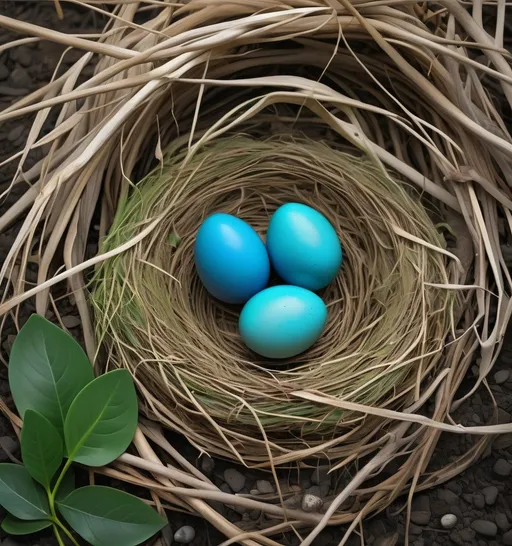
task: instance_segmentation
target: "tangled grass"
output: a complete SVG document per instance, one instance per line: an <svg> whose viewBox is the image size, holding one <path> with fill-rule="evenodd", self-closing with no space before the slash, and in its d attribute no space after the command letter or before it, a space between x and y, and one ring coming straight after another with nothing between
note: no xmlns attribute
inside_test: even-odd
<svg viewBox="0 0 512 546"><path fill-rule="evenodd" d="M0 113L0 121L36 115L24 148L6 161L17 161L17 174L2 194L4 198L15 186L27 189L0 218L0 233L19 219L21 226L0 271L5 288L0 305L0 318L18 320L19 305L32 298L39 313L58 312L57 300L71 294L82 320L85 346L98 371L109 365L129 365L137 354L145 359L134 372L148 415L162 422L141 421L132 452L101 473L147 488L155 505L200 514L227 536L226 544L277 546L279 533L309 529L301 544L310 546L326 525L350 524L342 544L368 514L386 508L399 494L408 494L408 510L413 493L448 480L469 466L485 451L493 435L512 429L493 420L478 428L456 423L455 410L484 384L499 352L512 309L512 283L500 245L512 233L512 138L507 129L512 98L512 68L506 42L511 26L505 16L506 2L443 0L425 3L391 0L278 0L146 2L90 0L81 4L103 14L110 21L100 35L67 35L0 15L0 26L82 51L78 61L46 85ZM158 340L159 351L166 353L162 333L167 325L152 325L150 340L142 339L147 325L116 324L113 333L106 318L94 323L88 288L92 276L111 282L113 268L127 260L126 276L142 268L143 248L154 251L167 221L168 252L161 277L151 265L143 268L158 290L176 298L176 284L193 281L169 278L175 260L186 253L189 235L207 209L189 202L190 215L158 216L151 209L130 238L120 229L121 207L133 206L138 184L157 165L182 156L190 165L229 135L244 135L262 144L272 135L307 133L313 127L316 146L330 156L319 140L342 152L351 173L363 164L347 160L350 155L365 157L365 178L357 176L360 193L365 181L395 194L386 207L374 199L358 218L366 193L337 202L333 181L354 179L338 170L315 203L338 224L349 255L343 275L328 295L332 310L344 308L338 321L332 320L324 340L307 355L314 362L339 359L339 347L353 348L359 340L372 338L367 355L384 366L374 370L384 397L365 376L349 401L320 369L313 372L316 387L330 387L328 392L291 384L306 369L307 361L274 373L290 378L286 390L273 390L281 417L285 397L296 399L293 411L301 418L307 443L297 450L298 438L289 434L295 423L288 414L282 438L268 414L249 412L259 405L257 393L238 393L251 398L249 405L235 404L232 392L207 412L218 420L191 426L189 417L198 396L182 397L198 380L182 362L148 364L147 341ZM326 465L348 469L349 478L323 513L312 514L287 507L282 490L276 498L264 500L224 493L179 453L162 432L162 424L179 430L214 454L239 458L252 467L269 467L277 481L276 467L292 465L299 469L323 458ZM391 315L379 314L385 296L402 326L405 322L398 298L407 296L418 313L411 313L409 330L397 330L396 354L407 362L404 347L409 331L423 334L411 343L410 359L426 354L412 365L404 366L401 387L392 397L383 379L386 370L396 370L379 351L370 316L384 316L374 327L382 333ZM223 370L234 369L240 349L230 327L229 311L208 302L194 320L206 325L214 313L219 319L218 330L206 332L201 342L213 347L227 346ZM281 187L274 202L262 190L263 201L250 183L251 200L241 200L241 193L226 192L225 202L211 194L205 202L237 210L259 225L292 187ZM428 466L442 432L478 436L469 451L439 469ZM212 500L259 510L272 518L248 530L229 522L209 504ZM392 180L401 180L414 187L439 223L451 234L447 256L418 202ZM152 397L157 369L165 372L159 385L169 380L169 368L182 381L178 390L169 382L165 401ZM98 213L103 252L91 256L86 245ZM477 361L479 373L468 393L459 396L459 385ZM381 286L398 248L397 262L407 273ZM264 422L271 436L254 438L240 429ZM248 357L244 365L258 381L271 375ZM350 427L321 440L321 433L350 416ZM307 201L317 195L302 180L293 186ZM125 285L135 296L148 294L148 284ZM46 153L35 165L27 168L27 157L42 148ZM364 249L369 268L356 267L357 248ZM106 310L108 289L95 294L95 304ZM393 283L409 283L412 292L389 293ZM22 423L0 399L0 408L17 427ZM181 321L180 330L200 335L191 322ZM357 295L380 290L372 305ZM198 307L199 288L193 287L194 299L179 304ZM169 314L170 306L152 296L153 305ZM316 164L315 176L322 176L331 161ZM336 215L334 205L350 207L350 216ZM95 61L94 76L82 78L85 67ZM390 477L382 470L393 460L399 463ZM355 358L343 368L348 374L360 365ZM167 202L171 210L180 203L180 192ZM186 355L197 354L197 346L180 346ZM128 330L133 337L128 348L120 343ZM196 414L205 421L205 395ZM55 121L47 134L42 128L53 113ZM38 269L36 285L28 283L32 268ZM353 226L374 230L363 238ZM180 191L194 191L193 177ZM2 51L23 43L23 39L2 46ZM122 237L115 245L113 225ZM132 300L121 312L133 313ZM376 214L384 215L377 233ZM349 309L366 314L350 318ZM184 272L191 262L179 260ZM179 409L171 415L169 402ZM425 299L420 305L417 287Z"/></svg>

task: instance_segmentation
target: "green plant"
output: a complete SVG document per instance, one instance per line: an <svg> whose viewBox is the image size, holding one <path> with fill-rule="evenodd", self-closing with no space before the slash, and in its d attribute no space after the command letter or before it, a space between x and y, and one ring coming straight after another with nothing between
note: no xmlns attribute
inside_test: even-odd
<svg viewBox="0 0 512 546"><path fill-rule="evenodd" d="M21 436L22 465L0 463L0 503L9 513L2 523L3 531L15 535L30 534L52 526L59 544L63 546L63 534L75 545L79 545L64 522L92 546L110 546L115 543L125 546L134 546L149 538L167 523L155 510L138 498L121 491L101 486L89 486L76 489L71 465L74 461L93 468L109 464L123 453L132 441L137 425L138 409L136 393L131 376L127 370L116 370L95 378L87 356L71 336L38 315L33 315L22 328L13 345L9 367L9 382L14 402L23 421Z"/></svg>

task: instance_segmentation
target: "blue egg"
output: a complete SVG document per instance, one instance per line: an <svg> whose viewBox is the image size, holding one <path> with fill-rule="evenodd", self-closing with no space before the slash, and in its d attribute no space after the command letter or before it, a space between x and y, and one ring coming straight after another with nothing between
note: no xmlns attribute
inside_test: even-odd
<svg viewBox="0 0 512 546"><path fill-rule="evenodd" d="M232 304L244 303L255 294L267 286L270 273L270 265L268 255L264 244L257 232L248 224L239 218L227 214L219 213L206 218L198 232L194 248L196 269L203 284L210 294L221 301Z"/></svg>
<svg viewBox="0 0 512 546"><path fill-rule="evenodd" d="M312 208L303 204L293 203L288 203L278 208L271 218L267 235L267 248L272 265L281 278L288 283L312 290L318 290L325 287L332 282L338 272L342 262L342 248L335 230L331 224L324 215Z"/></svg>
<svg viewBox="0 0 512 546"><path fill-rule="evenodd" d="M320 336L325 326L327 318L327 308L322 299L314 293L301 287L286 285L269 287L255 295L247 302L242 311L239 320L239 327L242 339L247 346L257 353L265 357L278 359L291 357L301 353L313 345Z"/></svg>

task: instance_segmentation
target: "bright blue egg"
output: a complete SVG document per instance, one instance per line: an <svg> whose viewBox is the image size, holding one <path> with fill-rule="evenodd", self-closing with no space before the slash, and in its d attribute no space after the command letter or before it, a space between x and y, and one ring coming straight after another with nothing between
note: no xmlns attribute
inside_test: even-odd
<svg viewBox="0 0 512 546"><path fill-rule="evenodd" d="M286 285L269 287L254 296L245 304L240 316L239 325L241 336L245 344L256 353L269 358L288 358L301 353L313 345L320 336L325 326L327 318L327 308L322 299L314 293L301 287Z"/></svg>
<svg viewBox="0 0 512 546"><path fill-rule="evenodd" d="M288 203L279 207L273 215L270 222L267 235L267 248L272 265L281 278L288 283L306 288L310 290L318 290L327 286L336 277L342 262L342 249L336 231L326 217L311 207L296 203Z"/></svg>
<svg viewBox="0 0 512 546"><path fill-rule="evenodd" d="M234 304L244 303L255 294L267 286L270 273L270 265L268 256L265 246L257 232L248 224L239 218L227 214L219 213L207 218L200 227L197 236L194 249L196 269L203 284L210 294L224 302Z"/></svg>

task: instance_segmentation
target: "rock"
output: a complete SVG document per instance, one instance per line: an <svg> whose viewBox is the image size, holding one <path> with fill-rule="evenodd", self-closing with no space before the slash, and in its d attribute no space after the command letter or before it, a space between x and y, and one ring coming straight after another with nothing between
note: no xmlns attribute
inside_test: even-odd
<svg viewBox="0 0 512 546"><path fill-rule="evenodd" d="M219 488L222 492L229 494L232 494L233 492L229 485L226 483L222 483Z"/></svg>
<svg viewBox="0 0 512 546"><path fill-rule="evenodd" d="M2 81L6 80L9 76L9 71L5 64L1 63L0 64L0 81Z"/></svg>
<svg viewBox="0 0 512 546"><path fill-rule="evenodd" d="M419 495L414 497L412 504L412 510L415 511L425 511L429 512L431 511L430 506L430 500L428 496L426 495Z"/></svg>
<svg viewBox="0 0 512 546"><path fill-rule="evenodd" d="M313 485L320 485L323 483L328 481L330 487L331 480L331 476L328 474L329 470L327 467L317 467L313 472L311 476L311 481Z"/></svg>
<svg viewBox="0 0 512 546"><path fill-rule="evenodd" d="M7 135L7 140L10 142L14 142L18 140L21 136L23 133L24 128L22 124L19 124L10 131Z"/></svg>
<svg viewBox="0 0 512 546"><path fill-rule="evenodd" d="M231 468L224 471L224 478L226 482L234 492L239 492L243 489L246 480L245 476L235 469Z"/></svg>
<svg viewBox="0 0 512 546"><path fill-rule="evenodd" d="M502 540L504 546L512 546L512 531L508 531L503 535Z"/></svg>
<svg viewBox="0 0 512 546"><path fill-rule="evenodd" d="M189 544L194 540L196 533L194 528L190 526L184 526L179 528L174 535L174 540L181 544Z"/></svg>
<svg viewBox="0 0 512 546"><path fill-rule="evenodd" d="M322 506L323 502L321 498L306 492L302 500L302 509L306 512L317 512Z"/></svg>
<svg viewBox="0 0 512 546"><path fill-rule="evenodd" d="M500 407L498 407L497 416L497 420L498 424L507 424L511 422L512 420L511 415L507 411Z"/></svg>
<svg viewBox="0 0 512 546"><path fill-rule="evenodd" d="M172 546L173 540L173 536L172 531L169 525L169 524L163 528L161 532L164 545L167 546Z"/></svg>
<svg viewBox="0 0 512 546"><path fill-rule="evenodd" d="M498 488L494 486L488 486L482 490L483 496L484 494L485 503L488 505L494 505L497 499L499 492Z"/></svg>
<svg viewBox="0 0 512 546"><path fill-rule="evenodd" d="M445 484L445 487L454 493L459 496L462 494L462 488L460 484L458 481L452 480Z"/></svg>
<svg viewBox="0 0 512 546"><path fill-rule="evenodd" d="M493 447L497 449L502 449L506 450L512 447L512 434L504 434L497 437L493 444Z"/></svg>
<svg viewBox="0 0 512 546"><path fill-rule="evenodd" d="M463 544L467 544L471 543L474 537L474 533L473 530L469 529L463 529L458 532L458 534L460 538L463 542Z"/></svg>
<svg viewBox="0 0 512 546"><path fill-rule="evenodd" d="M493 522L485 520L476 520L471 523L471 528L479 534L483 536L490 537L495 537L497 534L497 525Z"/></svg>
<svg viewBox="0 0 512 546"><path fill-rule="evenodd" d="M493 468L494 473L498 476L503 477L507 477L511 475L512 473L512 465L509 463L504 459L500 458L496 462Z"/></svg>
<svg viewBox="0 0 512 546"><path fill-rule="evenodd" d="M18 452L19 446L19 442L13 438L9 436L0 437L0 461L5 461L9 460L8 454L13 455Z"/></svg>
<svg viewBox="0 0 512 546"><path fill-rule="evenodd" d="M300 485L303 490L307 490L308 489L312 486L312 482L307 478L305 478L300 480Z"/></svg>
<svg viewBox="0 0 512 546"><path fill-rule="evenodd" d="M460 500L459 496L453 492L449 490L445 489L441 489L438 493L440 499L442 499L449 506L458 505Z"/></svg>
<svg viewBox="0 0 512 546"><path fill-rule="evenodd" d="M495 515L495 521L499 529L504 532L508 531L510 528L510 524L509 524L507 516L503 513L497 512Z"/></svg>
<svg viewBox="0 0 512 546"><path fill-rule="evenodd" d="M457 517L453 514L445 514L441 519L441 526L445 529L452 529L456 526L457 522Z"/></svg>
<svg viewBox="0 0 512 546"><path fill-rule="evenodd" d="M510 377L510 370L504 369L506 370L501 370L495 373L494 375L494 379L495 383L499 385L504 383L508 381Z"/></svg>
<svg viewBox="0 0 512 546"><path fill-rule="evenodd" d="M421 534L422 532L422 528L414 524L410 524L409 528L409 532L413 535L417 536Z"/></svg>
<svg viewBox="0 0 512 546"><path fill-rule="evenodd" d="M261 510L252 510L249 515L249 516L251 520L256 521L260 519L262 513Z"/></svg>
<svg viewBox="0 0 512 546"><path fill-rule="evenodd" d="M484 508L485 506L485 499L483 495L479 494L475 494L474 496L473 494L473 504L476 508L480 510Z"/></svg>
<svg viewBox="0 0 512 546"><path fill-rule="evenodd" d="M25 47L19 47L17 53L17 62L22 66L26 68L29 67L32 63L32 55L29 49Z"/></svg>
<svg viewBox="0 0 512 546"><path fill-rule="evenodd" d="M25 88L31 86L32 80L30 76L27 71L23 68L16 67L11 73L10 76L10 81L17 87L21 87Z"/></svg>
<svg viewBox="0 0 512 546"><path fill-rule="evenodd" d="M214 459L206 455L203 455L200 460L200 464L201 468L202 471L207 474L211 474L213 471L215 467L215 463Z"/></svg>
<svg viewBox="0 0 512 546"><path fill-rule="evenodd" d="M1 546L23 546L20 543L9 537L8 536L1 544Z"/></svg>
<svg viewBox="0 0 512 546"><path fill-rule="evenodd" d="M250 495L257 496L260 494L259 490L257 489L251 489L250 491Z"/></svg>
<svg viewBox="0 0 512 546"><path fill-rule="evenodd" d="M11 350L13 345L16 338L16 336L12 334L8 335L6 340L2 343L2 348L9 354Z"/></svg>
<svg viewBox="0 0 512 546"><path fill-rule="evenodd" d="M419 525L426 525L430 522L431 515L430 511L420 510L416 511L411 512L411 521L416 524Z"/></svg>
<svg viewBox="0 0 512 546"><path fill-rule="evenodd" d="M284 504L287 508L294 509L298 508L300 506L302 497L299 493L297 493L287 498L284 502Z"/></svg>
<svg viewBox="0 0 512 546"><path fill-rule="evenodd" d="M72 315L66 315L68 316L63 316L61 320L63 324L66 328L70 329L78 327L81 323L80 319L78 316Z"/></svg>
<svg viewBox="0 0 512 546"><path fill-rule="evenodd" d="M256 486L260 494L273 494L275 491L274 487L269 481L265 480L259 480L256 482Z"/></svg>

